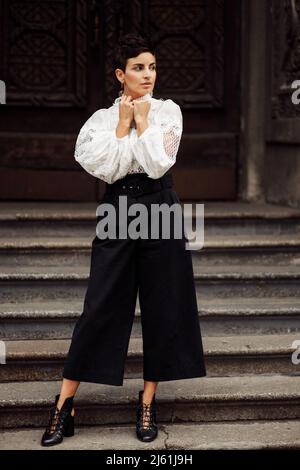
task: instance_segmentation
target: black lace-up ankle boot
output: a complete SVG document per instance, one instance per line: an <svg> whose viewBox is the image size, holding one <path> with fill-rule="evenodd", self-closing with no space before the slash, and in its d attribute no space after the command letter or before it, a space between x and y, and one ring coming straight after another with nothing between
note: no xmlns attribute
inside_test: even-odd
<svg viewBox="0 0 300 470"><path fill-rule="evenodd" d="M57 407L57 405L60 395L56 395L55 402L54 406L50 409L49 414L49 419L48 424L44 433L41 440L41 446L52 446L61 443L64 437L70 437L74 435L74 418L71 414L73 407L73 400L74 396L66 398L60 410Z"/></svg>
<svg viewBox="0 0 300 470"><path fill-rule="evenodd" d="M157 437L158 432L156 420L156 410L155 393L150 404L143 403L143 390L139 392L139 404L137 408L136 415L136 432L138 439L144 442L149 442L153 440Z"/></svg>

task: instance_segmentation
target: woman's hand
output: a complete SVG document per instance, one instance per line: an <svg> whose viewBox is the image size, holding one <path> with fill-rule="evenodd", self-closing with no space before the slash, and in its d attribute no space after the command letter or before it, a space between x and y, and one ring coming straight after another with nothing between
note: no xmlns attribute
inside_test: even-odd
<svg viewBox="0 0 300 470"><path fill-rule="evenodd" d="M134 104L131 96L127 95L129 96L123 94L121 98L121 100L119 104L119 122L124 125L130 127L132 121L134 116Z"/></svg>
<svg viewBox="0 0 300 470"><path fill-rule="evenodd" d="M134 106L134 119L136 123L136 124L144 122L147 120L148 114L151 106L151 102L149 101L139 101L133 100Z"/></svg>

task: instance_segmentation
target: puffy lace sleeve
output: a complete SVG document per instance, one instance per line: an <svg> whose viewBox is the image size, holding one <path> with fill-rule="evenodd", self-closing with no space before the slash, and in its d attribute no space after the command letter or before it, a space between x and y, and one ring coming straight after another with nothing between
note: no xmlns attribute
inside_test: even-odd
<svg viewBox="0 0 300 470"><path fill-rule="evenodd" d="M75 160L90 174L110 184L126 175L132 163L132 153L129 142L129 136L127 135L121 138L116 137L116 129L109 129L109 109L104 108L97 111L88 119L80 130L75 147Z"/></svg>
<svg viewBox="0 0 300 470"><path fill-rule="evenodd" d="M148 124L148 128L139 136L133 146L133 153L135 158L145 170L149 177L156 179L164 175L168 170L176 162L176 158L182 134L182 130L183 126L181 108L173 101L169 99L164 101L161 107L157 112L158 114L155 118L155 124Z"/></svg>

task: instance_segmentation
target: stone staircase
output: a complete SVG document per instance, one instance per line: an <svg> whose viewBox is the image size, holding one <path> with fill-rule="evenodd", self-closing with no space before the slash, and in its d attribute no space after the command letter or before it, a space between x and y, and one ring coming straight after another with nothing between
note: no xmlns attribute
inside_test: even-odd
<svg viewBox="0 0 300 470"><path fill-rule="evenodd" d="M199 311L208 377L159 383L157 390L159 437L150 444L140 443L135 436L135 412L138 390L142 389L142 346L139 302L130 340L123 387L81 383L76 396L76 435L71 439L65 439L59 449L231 449L300 448L300 365L292 364L293 342L300 341L300 210L271 205L239 203L206 203L205 208L205 249L192 252ZM0 365L0 449L41 449L39 442L55 394L59 392L62 368L75 321L81 313L88 280L91 242L94 236L96 203L0 203L0 339L5 341L7 355L5 364Z"/></svg>

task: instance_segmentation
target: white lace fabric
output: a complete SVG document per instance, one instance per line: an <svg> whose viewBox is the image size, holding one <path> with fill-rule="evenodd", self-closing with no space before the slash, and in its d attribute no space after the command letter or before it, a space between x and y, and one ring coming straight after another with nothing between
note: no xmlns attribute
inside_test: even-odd
<svg viewBox="0 0 300 470"><path fill-rule="evenodd" d="M120 138L116 137L116 129L119 119L119 104L121 97L116 98L111 107L97 110L84 124L80 130L75 147L75 160L90 174L110 184L129 174L145 172L150 178L156 179L162 176L175 164L182 133L182 115L180 107L171 99L164 100L152 98L149 92L137 100L151 100L151 105L148 115L148 126L142 134L138 137L136 128L132 125L127 136Z"/></svg>

